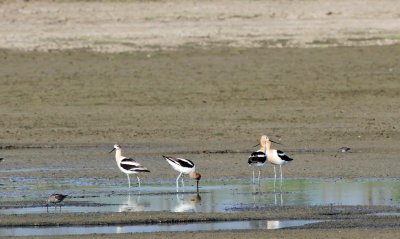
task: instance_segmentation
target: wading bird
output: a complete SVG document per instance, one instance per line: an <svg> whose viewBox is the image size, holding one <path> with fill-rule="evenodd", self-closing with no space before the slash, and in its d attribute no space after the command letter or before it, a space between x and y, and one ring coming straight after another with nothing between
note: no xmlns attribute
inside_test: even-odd
<svg viewBox="0 0 400 239"><path fill-rule="evenodd" d="M280 173L281 181L280 188L282 191L282 177L283 179L282 172L282 165L284 165L288 163L293 160L293 159L288 156L283 152L279 150L273 149L271 149L271 146L272 142L279 144L281 143L279 143L271 140L266 136L265 136L267 140L266 143L266 149L267 159L274 167L274 190L275 192L276 174L276 170L275 166L278 165L280 166Z"/></svg>
<svg viewBox="0 0 400 239"><path fill-rule="evenodd" d="M266 150L266 146L267 138L264 134L260 139L260 143L255 146L261 145L261 148L258 150L252 153L250 157L248 159L248 163L253 169L253 184L255 181L255 168L257 167L259 170L258 179L258 183L260 183L260 181L261 167L265 166L265 163L267 159Z"/></svg>
<svg viewBox="0 0 400 239"><path fill-rule="evenodd" d="M188 174L190 178L191 178L197 181L197 193L199 190L199 180L201 179L201 175L195 171L195 166L193 162L187 159L164 156L163 157L176 171L180 172L180 173L176 180L176 189L178 193L179 191L179 179L182 175L183 174ZM183 178L182 176L182 187L184 187Z"/></svg>
<svg viewBox="0 0 400 239"><path fill-rule="evenodd" d="M131 184L129 175L132 174L136 174L144 172L151 172L146 168L144 167L133 159L122 156L122 153L121 146L115 143L114 148L108 153L112 153L114 150L116 151L115 156L115 160L116 158L117 165L121 171L127 175L128 179L129 189ZM139 188L141 187L141 183L140 179L138 175L136 175L137 177Z"/></svg>
<svg viewBox="0 0 400 239"><path fill-rule="evenodd" d="M55 210L57 206L57 203L59 203L63 201L67 196L68 195L58 194L52 194L52 196L51 194L47 200L46 207L47 205L47 211L48 213L48 208L50 203L53 203L55 206ZM60 206L60 212L61 210L61 204Z"/></svg>

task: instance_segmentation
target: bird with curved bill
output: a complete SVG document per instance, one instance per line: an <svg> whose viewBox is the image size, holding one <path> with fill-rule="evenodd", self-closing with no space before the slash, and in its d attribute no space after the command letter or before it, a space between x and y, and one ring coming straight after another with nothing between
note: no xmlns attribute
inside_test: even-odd
<svg viewBox="0 0 400 239"><path fill-rule="evenodd" d="M255 145L254 147L261 145L260 149L256 151L251 153L250 157L248 158L248 162L249 166L251 166L253 170L253 183L255 183L255 168L258 168L259 172L258 173L258 184L260 184L260 182L261 168L265 166L265 162L267 161L266 148L266 142L267 140L265 135L263 136L261 136L259 144Z"/></svg>
<svg viewBox="0 0 400 239"><path fill-rule="evenodd" d="M282 165L285 165L294 160L291 158L282 151L281 150L271 149L272 142L273 143L279 144L281 145L282 144L271 140L266 136L265 136L267 140L266 143L266 149L267 159L274 167L274 190L275 192L276 178L276 165L279 165L280 169L280 176L281 180L280 189L282 192L282 182L283 178L282 169Z"/></svg>
<svg viewBox="0 0 400 239"><path fill-rule="evenodd" d="M163 157L172 167L174 169L180 173L176 179L176 191L179 192L179 179L183 174L187 174L192 179L196 180L197 184L197 193L199 190L199 180L201 179L201 175L195 171L195 167L194 163L190 160L182 158L179 158L167 156L163 156ZM182 178L182 187L184 187L183 176Z"/></svg>
<svg viewBox="0 0 400 239"><path fill-rule="evenodd" d="M135 160L134 159L123 156L122 155L122 150L120 145L116 144L115 144L113 148L109 153L111 153L115 150L116 151L115 156L115 160L116 158L117 165L121 172L125 173L127 175L129 188L130 190L131 185L130 178L129 174L136 174L139 188L141 187L141 183L140 179L138 175L140 173L147 172L151 172L147 168L143 166Z"/></svg>

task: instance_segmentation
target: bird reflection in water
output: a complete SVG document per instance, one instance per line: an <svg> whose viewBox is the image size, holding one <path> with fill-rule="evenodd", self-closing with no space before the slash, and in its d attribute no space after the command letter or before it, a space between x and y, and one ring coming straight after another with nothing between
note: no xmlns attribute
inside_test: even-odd
<svg viewBox="0 0 400 239"><path fill-rule="evenodd" d="M283 196L282 192L280 193L274 193L274 197L275 205L283 206ZM280 196L279 198L280 200L278 205L278 195Z"/></svg>
<svg viewBox="0 0 400 239"><path fill-rule="evenodd" d="M256 207L261 204L265 203L265 195L274 195L274 205L279 206L283 206L283 195L282 191L278 192L273 192L271 193L267 192L263 193L261 188L259 185L255 184L253 186L253 190L252 194L253 198L253 207Z"/></svg>
<svg viewBox="0 0 400 239"><path fill-rule="evenodd" d="M196 212L198 211L198 207L201 205L201 201L202 199L199 193L198 193L194 195L189 199L184 200L184 195L179 196L179 194L177 194L177 200L178 204L173 210L173 212Z"/></svg>
<svg viewBox="0 0 400 239"><path fill-rule="evenodd" d="M257 207L258 204L261 203L262 199L262 193L260 184L253 184L253 194L252 192L253 198L253 207Z"/></svg>
<svg viewBox="0 0 400 239"><path fill-rule="evenodd" d="M121 212L136 212L145 211L147 207L151 206L149 204L149 203L144 202L140 202L140 199L141 195L139 194L137 195L136 200L134 198L131 198L131 194L128 194L127 199L127 200L122 203L119 207L118 211Z"/></svg>

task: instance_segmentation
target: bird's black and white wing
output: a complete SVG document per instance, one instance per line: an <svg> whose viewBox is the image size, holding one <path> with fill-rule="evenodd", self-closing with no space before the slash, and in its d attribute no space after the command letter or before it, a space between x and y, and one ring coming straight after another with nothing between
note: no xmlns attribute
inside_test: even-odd
<svg viewBox="0 0 400 239"><path fill-rule="evenodd" d="M150 172L149 170L134 160L135 159L129 158L125 158L121 160L120 164L121 168L122 168L129 171L142 172Z"/></svg>
<svg viewBox="0 0 400 239"><path fill-rule="evenodd" d="M281 158L283 160L288 162L293 160L293 159L286 155L283 151L277 150L277 153L280 159Z"/></svg>
<svg viewBox="0 0 400 239"><path fill-rule="evenodd" d="M267 158L265 152L261 151L256 151L251 154L251 155L248 159L248 164L253 165L258 164L262 164L266 162Z"/></svg>
<svg viewBox="0 0 400 239"><path fill-rule="evenodd" d="M179 167L188 168L193 168L195 166L193 162L190 160L182 158L178 158L166 156L162 156L172 165L174 165Z"/></svg>

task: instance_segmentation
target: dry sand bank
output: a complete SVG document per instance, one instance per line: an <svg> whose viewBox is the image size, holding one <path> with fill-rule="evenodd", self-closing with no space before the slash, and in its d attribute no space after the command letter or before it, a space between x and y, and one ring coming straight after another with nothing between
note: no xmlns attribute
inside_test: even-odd
<svg viewBox="0 0 400 239"><path fill-rule="evenodd" d="M228 0L208 1L173 1L166 1L0 1L0 47L31 50L70 49L83 48L106 52L117 52L141 50L172 49L184 45L195 45L204 47L217 45L239 47L255 47L259 46L278 47L295 47L353 45L385 45L399 42L400 28L400 2L393 0L376 1L372 0L350 0L328 1L322 0L292 1L288 0L270 1L232 1Z"/></svg>

